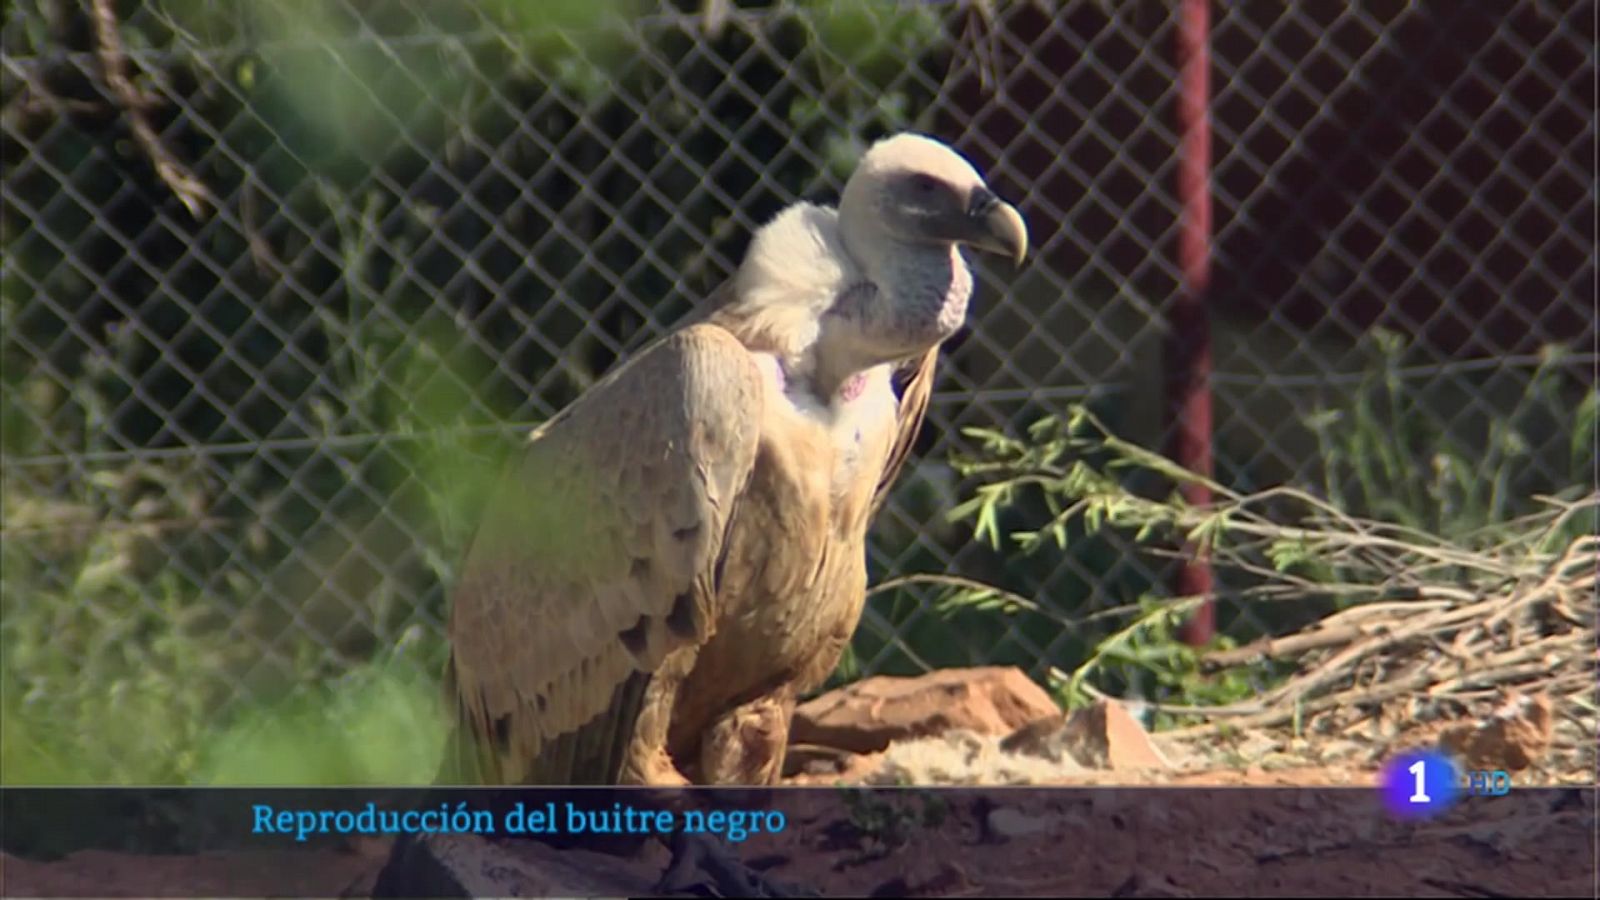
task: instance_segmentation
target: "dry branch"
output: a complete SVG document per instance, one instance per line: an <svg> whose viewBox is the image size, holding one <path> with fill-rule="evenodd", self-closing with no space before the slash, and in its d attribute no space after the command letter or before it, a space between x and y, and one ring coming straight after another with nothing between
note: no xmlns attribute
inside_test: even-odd
<svg viewBox="0 0 1600 900"><path fill-rule="evenodd" d="M156 173L197 221L203 219L207 206L215 208L217 203L210 190L163 145L147 116L151 102L135 84L129 73L129 64L120 33L113 0L93 0L92 6L98 56L106 82L125 112L135 139L155 169Z"/></svg>
<svg viewBox="0 0 1600 900"><path fill-rule="evenodd" d="M1530 528L1524 540L1503 543L1489 551L1454 550L1449 556L1476 555L1470 571L1506 573L1510 581L1497 592L1481 592L1481 599L1375 603L1339 611L1295 635L1260 640L1245 647L1211 654L1206 659L1214 670L1263 658L1303 656L1301 672L1251 706L1259 710L1239 718L1238 709L1227 710L1228 721L1182 729L1174 735L1199 735L1224 727L1270 727L1330 709L1368 706L1408 696L1434 701L1462 696L1490 686L1542 692L1556 700L1594 690L1596 569L1600 564L1600 538L1586 536L1574 539L1557 555L1537 551L1546 531ZM1409 554L1398 553L1371 562L1372 574L1383 577L1405 569ZM1573 509L1600 506L1600 495L1558 508L1551 516L1566 519ZM1184 707L1184 714L1207 717L1205 708ZM1367 670L1378 674L1374 680L1356 677ZM1429 596L1432 586L1422 585L1418 596Z"/></svg>

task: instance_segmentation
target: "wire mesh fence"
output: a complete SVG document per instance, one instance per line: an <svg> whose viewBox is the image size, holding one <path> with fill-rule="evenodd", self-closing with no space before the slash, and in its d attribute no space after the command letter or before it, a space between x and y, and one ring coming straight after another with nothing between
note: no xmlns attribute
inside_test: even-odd
<svg viewBox="0 0 1600 900"><path fill-rule="evenodd" d="M794 199L833 200L858 151L883 132L915 127L958 145L1028 217L1036 253L1020 275L984 269L969 326L949 343L917 457L875 527L869 563L875 591L843 676L981 662L1070 667L1092 637L1054 623L938 610L943 586L895 579L930 572L999 584L1073 617L1127 603L1167 583L1165 564L1107 535L1026 560L985 546L945 515L966 490L947 459L972 448L964 427L1012 429L1083 402L1130 440L1160 448L1171 430L1161 386L1179 272L1177 3L1146 2L690 3L643 9L632 3L221 2L20 0L7 6L4 41L3 332L4 568L7 693L34 700L77 689L87 671L181 670L209 706L276 693L441 632L444 600L479 498L508 449L629 351L666 330L732 271L752 230ZM1575 414L1595 372L1593 3L1440 1L1360 4L1229 3L1214 7L1209 38L1212 233L1209 309L1216 477L1240 490L1296 482L1352 505L1441 526L1451 516L1510 516L1532 494L1590 485L1594 451ZM1269 627L1222 586L1218 625L1234 636Z"/></svg>

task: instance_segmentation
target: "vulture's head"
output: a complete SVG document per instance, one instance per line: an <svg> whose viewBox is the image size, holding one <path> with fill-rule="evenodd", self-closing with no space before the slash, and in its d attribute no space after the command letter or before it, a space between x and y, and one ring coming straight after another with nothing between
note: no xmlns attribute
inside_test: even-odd
<svg viewBox="0 0 1600 900"><path fill-rule="evenodd" d="M871 253L887 244L921 245L947 248L959 244L1007 256L1019 267L1027 253L1028 235L1024 220L1014 207L996 197L970 162L950 147L934 139L913 133L902 133L879 141L866 152L846 185L839 206L841 222L853 252Z"/></svg>
<svg viewBox="0 0 1600 900"><path fill-rule="evenodd" d="M920 134L902 133L877 142L865 154L843 189L838 209L840 235L849 254L859 263L873 289L843 305L828 332L841 345L849 345L853 363L877 363L909 358L950 337L964 322L973 279L959 247L964 246L1009 257L1019 267L1028 250L1028 230L1018 210L995 195L972 164L949 146Z"/></svg>

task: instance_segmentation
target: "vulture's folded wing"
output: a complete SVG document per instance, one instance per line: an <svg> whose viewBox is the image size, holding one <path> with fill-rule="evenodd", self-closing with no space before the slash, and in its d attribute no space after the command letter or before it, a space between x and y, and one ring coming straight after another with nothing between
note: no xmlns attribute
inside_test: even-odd
<svg viewBox="0 0 1600 900"><path fill-rule="evenodd" d="M898 391L897 426L895 438L872 500L871 513L875 516L889 496L914 447L927 411L935 378L939 348L935 346L897 371L895 380L901 383Z"/></svg>
<svg viewBox="0 0 1600 900"><path fill-rule="evenodd" d="M617 775L650 673L677 647L706 640L712 623L715 584L734 505L747 484L756 454L763 393L760 372L742 344L716 325L696 325L665 337L599 383L537 432L489 501L452 599L450 679L458 706L458 734L439 778L458 783L611 783Z"/></svg>

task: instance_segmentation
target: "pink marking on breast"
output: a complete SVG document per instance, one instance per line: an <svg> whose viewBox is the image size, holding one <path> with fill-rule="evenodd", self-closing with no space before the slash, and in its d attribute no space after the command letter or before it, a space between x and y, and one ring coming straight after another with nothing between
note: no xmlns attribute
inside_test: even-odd
<svg viewBox="0 0 1600 900"><path fill-rule="evenodd" d="M861 395L866 385L866 374L858 372L844 381L839 390L839 395L841 399L847 402L855 399Z"/></svg>

